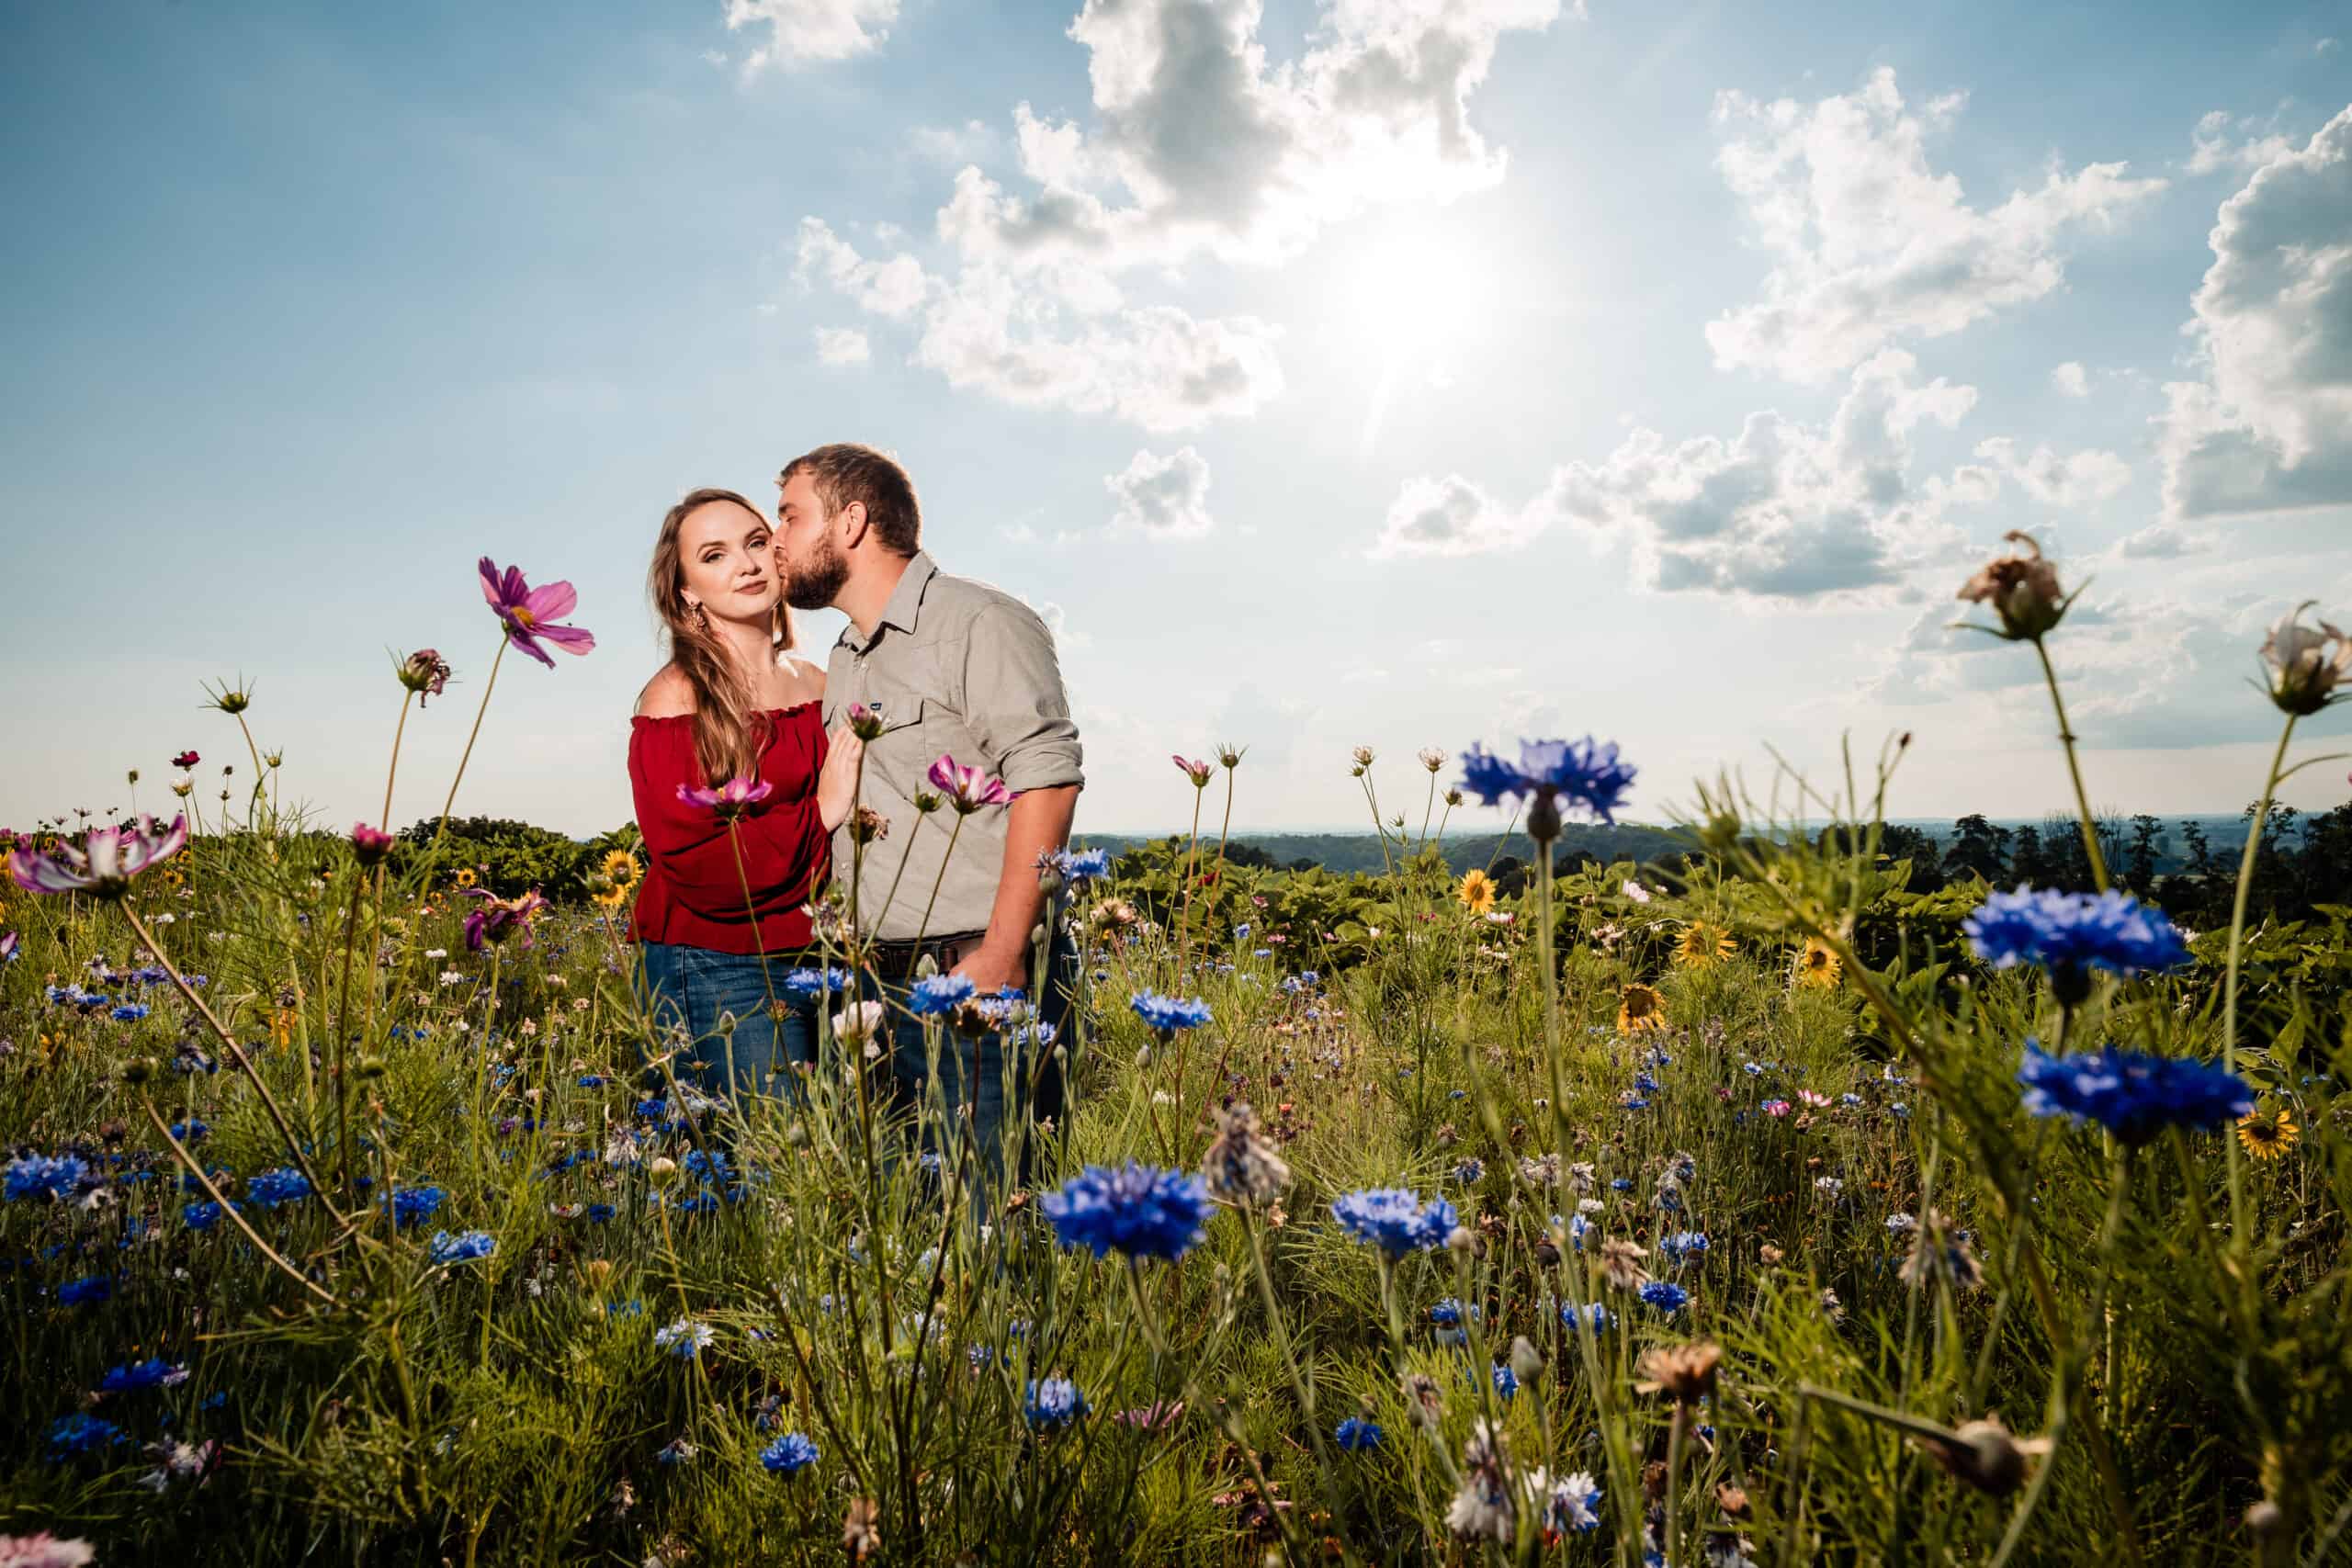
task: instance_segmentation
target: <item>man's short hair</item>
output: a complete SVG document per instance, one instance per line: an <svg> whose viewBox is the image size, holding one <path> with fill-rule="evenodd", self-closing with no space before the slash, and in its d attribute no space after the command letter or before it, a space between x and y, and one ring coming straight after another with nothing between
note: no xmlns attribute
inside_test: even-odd
<svg viewBox="0 0 2352 1568"><path fill-rule="evenodd" d="M920 547L921 522L920 507L910 478L898 461L876 449L860 444L842 443L825 445L792 460L782 470L778 482L788 482L796 473L807 473L828 517L852 502L863 502L869 523L883 544L896 553L910 557Z"/></svg>

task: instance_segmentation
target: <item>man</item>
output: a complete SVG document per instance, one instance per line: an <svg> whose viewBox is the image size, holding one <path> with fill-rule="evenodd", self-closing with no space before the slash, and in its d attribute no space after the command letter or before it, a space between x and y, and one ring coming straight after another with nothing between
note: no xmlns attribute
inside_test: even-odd
<svg viewBox="0 0 2352 1568"><path fill-rule="evenodd" d="M1046 916L1037 862L1066 846L1082 776L1080 750L1049 630L1027 605L989 585L943 573L921 546L921 513L910 479L895 460L867 446L839 443L796 458L781 471L775 552L787 603L796 609L839 608L850 620L829 656L823 709L828 733L842 736L854 704L879 710L880 731L865 744L861 803L888 819L887 834L854 853L850 823L835 833L835 876L856 879L856 919L876 944L876 970L894 987L909 984L925 954L944 972L968 976L978 994L1034 984L1032 932ZM1005 1126L1001 1041L948 1037L940 1050L939 1086L950 1106L969 1106L982 1160L995 1168ZM959 819L950 807L925 818L912 802L941 755L1000 776L1015 795L1009 807L985 807ZM931 1069L922 1029L912 1019L893 1021L893 1069L902 1099L914 1100ZM1016 1054L1014 1110L1035 1082L1038 1117L1058 1110L1059 1076L1031 1053ZM1049 984L1040 1010L1057 1026L1067 999L1063 987Z"/></svg>

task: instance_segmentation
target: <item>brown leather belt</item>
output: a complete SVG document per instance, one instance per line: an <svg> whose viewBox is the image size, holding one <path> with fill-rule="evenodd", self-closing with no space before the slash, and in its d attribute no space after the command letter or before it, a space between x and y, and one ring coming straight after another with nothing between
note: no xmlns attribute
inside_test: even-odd
<svg viewBox="0 0 2352 1568"><path fill-rule="evenodd" d="M986 934L984 931L926 935L922 941L877 941L870 946L871 966L879 980L891 984L910 983L922 953L931 954L941 975L949 972Z"/></svg>

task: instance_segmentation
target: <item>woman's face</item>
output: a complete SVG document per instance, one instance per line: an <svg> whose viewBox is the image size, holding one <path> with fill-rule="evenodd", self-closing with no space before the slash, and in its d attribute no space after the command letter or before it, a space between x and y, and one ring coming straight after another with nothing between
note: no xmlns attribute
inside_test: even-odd
<svg viewBox="0 0 2352 1568"><path fill-rule="evenodd" d="M678 539L684 591L689 605L699 602L713 617L754 623L771 616L778 600L779 584L771 547L772 526L757 513L728 501L707 502L686 515L680 525Z"/></svg>

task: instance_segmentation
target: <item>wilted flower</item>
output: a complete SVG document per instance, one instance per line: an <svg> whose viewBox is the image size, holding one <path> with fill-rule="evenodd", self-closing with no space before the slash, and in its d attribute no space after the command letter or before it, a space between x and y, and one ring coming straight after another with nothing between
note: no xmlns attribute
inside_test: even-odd
<svg viewBox="0 0 2352 1568"><path fill-rule="evenodd" d="M1059 1243L1066 1248L1087 1247L1099 1258L1114 1249L1129 1258L1175 1261L1203 1239L1210 1207L1208 1195L1201 1178L1129 1161L1116 1168L1091 1165L1037 1204L1040 1211L1053 1224Z"/></svg>
<svg viewBox="0 0 2352 1568"><path fill-rule="evenodd" d="M2052 1446L2047 1438L2019 1440L2012 1437L1996 1417L1964 1423L1947 1439L1921 1438L1921 1447L1952 1476L1990 1495L2004 1496L2016 1490L2026 1479L2029 1459L2046 1456Z"/></svg>
<svg viewBox="0 0 2352 1568"><path fill-rule="evenodd" d="M1418 759L1426 769L1433 774L1441 771L1446 759L1446 753L1440 750L1432 748L1424 748L1417 753Z"/></svg>
<svg viewBox="0 0 2352 1568"><path fill-rule="evenodd" d="M684 805L712 811L720 820L732 821L746 814L751 807L768 798L773 793L774 785L766 780L749 776L731 777L716 788L694 786L683 782L676 785L676 797Z"/></svg>
<svg viewBox="0 0 2352 1568"><path fill-rule="evenodd" d="M404 688L419 696L419 706L423 707L430 696L442 694L452 672L449 665L434 649L418 649L395 666L396 678Z"/></svg>
<svg viewBox="0 0 2352 1568"><path fill-rule="evenodd" d="M1645 1379L1636 1386L1644 1393L1666 1393L1683 1405L1695 1405L1714 1391L1722 1352L1713 1342L1700 1341L1675 1346L1656 1347L1645 1354L1641 1366Z"/></svg>
<svg viewBox="0 0 2352 1568"><path fill-rule="evenodd" d="M1459 1488L1448 1509L1447 1525L1455 1540L1510 1543L1515 1532L1515 1513L1508 1480L1503 1435L1482 1418L1476 1422L1464 1447Z"/></svg>
<svg viewBox="0 0 2352 1568"><path fill-rule="evenodd" d="M1270 1201L1289 1185L1292 1172L1272 1144L1261 1136L1254 1110L1245 1100L1217 1112L1218 1134L1209 1147L1204 1159L1203 1178L1207 1192L1219 1200L1247 1207Z"/></svg>
<svg viewBox="0 0 2352 1568"><path fill-rule="evenodd" d="M1991 604L2002 622L2001 628L1981 627L2008 640L2038 640L2058 625L2073 600L2060 587L2053 565L2043 558L2038 542L2023 531L2013 530L2003 536L2007 541L2023 546L2025 550L1996 558L1976 572L1956 595L1962 601Z"/></svg>
<svg viewBox="0 0 2352 1568"><path fill-rule="evenodd" d="M852 840L860 844L873 843L887 838L889 826L888 818L871 807L858 806L853 815L849 825Z"/></svg>
<svg viewBox="0 0 2352 1568"><path fill-rule="evenodd" d="M2301 615L2316 601L2306 601L2271 628L2260 655L2270 670L2268 692L2279 709L2302 717L2316 714L2338 700L2337 686L2352 674L2352 639L2333 625L2322 620L2315 633L2300 625Z"/></svg>
<svg viewBox="0 0 2352 1568"><path fill-rule="evenodd" d="M79 847L61 840L46 852L22 845L10 852L9 869L18 886L37 894L85 893L103 900L119 899L128 890L132 879L151 866L176 853L187 841L186 817L175 817L168 828L158 829L152 817L141 816L135 826L120 825L89 829Z"/></svg>
<svg viewBox="0 0 2352 1568"><path fill-rule="evenodd" d="M852 1501L845 1513L842 1529L843 1550L853 1564L862 1563L880 1548L879 1506L873 1498L860 1497Z"/></svg>
<svg viewBox="0 0 2352 1568"><path fill-rule="evenodd" d="M1954 1291L1967 1292L1982 1284L1983 1271L1966 1235L1953 1231L1946 1215L1931 1208L1919 1224L1909 1254L1898 1273L1902 1283L1916 1288L1925 1284L1939 1268L1948 1277Z"/></svg>
<svg viewBox="0 0 2352 1568"><path fill-rule="evenodd" d="M1645 1249L1627 1239L1612 1238L1602 1242L1600 1256L1603 1280L1612 1288L1623 1291L1637 1290L1648 1281L1649 1276L1641 1262L1647 1255Z"/></svg>
<svg viewBox="0 0 2352 1568"><path fill-rule="evenodd" d="M959 766L949 754L944 753L931 766L926 776L944 795L958 815L967 815L985 807L1009 805L1014 796L1006 783L980 768Z"/></svg>
<svg viewBox="0 0 2352 1568"><path fill-rule="evenodd" d="M551 623L575 608L578 597L570 581L559 581L531 590L518 567L508 566L502 574L487 555L478 563L485 601L506 626L508 644L553 669L555 661L546 653L544 644L550 643L575 656L583 655L594 647L594 636L585 629Z"/></svg>

